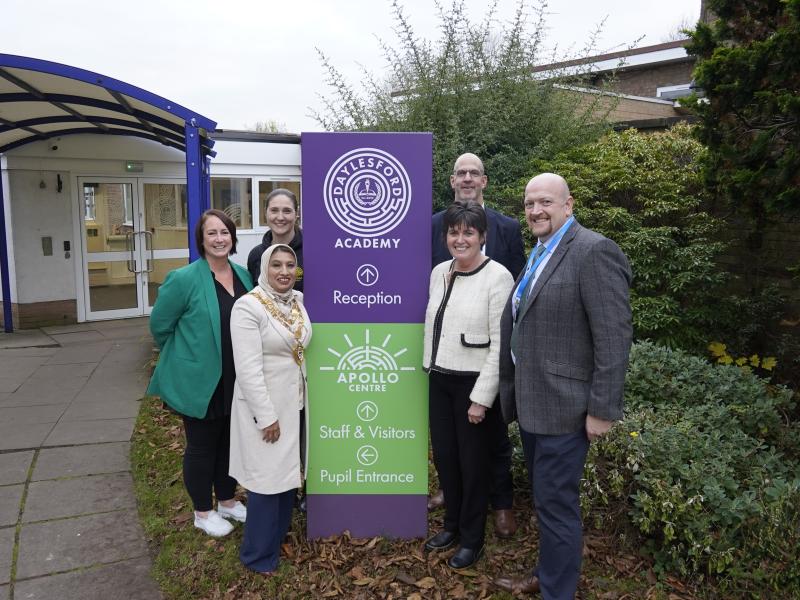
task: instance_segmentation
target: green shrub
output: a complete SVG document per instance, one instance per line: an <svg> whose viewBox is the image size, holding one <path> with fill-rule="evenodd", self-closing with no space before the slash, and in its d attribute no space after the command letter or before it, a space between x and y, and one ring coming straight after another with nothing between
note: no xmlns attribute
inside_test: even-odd
<svg viewBox="0 0 800 600"><path fill-rule="evenodd" d="M654 559L657 572L674 572L699 578L714 577L721 589L739 593L793 597L800 594L800 567L796 555L800 540L800 443L797 426L786 418L794 407L791 390L774 386L734 366L714 366L703 360L650 343L640 343L633 346L626 386L626 419L605 438L591 447L583 485L583 507L596 526L630 536L632 531L643 540L629 539Z"/></svg>
<svg viewBox="0 0 800 600"><path fill-rule="evenodd" d="M709 201L698 165L706 150L693 138L690 126L681 125L657 134L645 134L632 130L610 134L596 142L569 150L548 161L532 161L528 173L551 171L566 177L575 201L576 216L582 224L616 241L629 258L634 276L631 292L635 336L639 339L650 339L662 344L702 353L710 340L718 339L730 320L730 311L719 309L727 276L717 261L726 246L720 240L721 222L708 212ZM518 200L522 197L527 178L517 184L514 194Z"/></svg>

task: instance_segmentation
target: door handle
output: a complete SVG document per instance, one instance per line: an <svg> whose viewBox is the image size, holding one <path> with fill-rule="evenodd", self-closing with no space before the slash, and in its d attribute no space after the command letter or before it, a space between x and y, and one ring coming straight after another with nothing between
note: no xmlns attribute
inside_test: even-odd
<svg viewBox="0 0 800 600"><path fill-rule="evenodd" d="M154 263L155 259L154 254L154 243L153 232L146 230L140 232L144 235L145 241L145 249L147 249L148 241L149 237L149 250L150 258L146 262L146 267L145 271L149 273L154 271Z"/></svg>
<svg viewBox="0 0 800 600"><path fill-rule="evenodd" d="M134 238L135 232L131 231L125 234L125 240L126 248L129 253L129 258L126 262L127 270L132 273L137 273L136 267L135 254L134 256L135 248L135 240Z"/></svg>

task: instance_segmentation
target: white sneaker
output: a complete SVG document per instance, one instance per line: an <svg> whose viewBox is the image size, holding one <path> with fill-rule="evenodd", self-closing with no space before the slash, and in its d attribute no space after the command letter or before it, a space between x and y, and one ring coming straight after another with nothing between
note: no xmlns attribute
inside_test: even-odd
<svg viewBox="0 0 800 600"><path fill-rule="evenodd" d="M200 517L195 511L194 526L202 530L209 535L215 537L222 537L228 535L233 529L233 525L229 522L221 517L215 510L210 510L206 518Z"/></svg>
<svg viewBox="0 0 800 600"><path fill-rule="evenodd" d="M246 521L247 511L246 506L237 500L233 507L227 507L218 502L218 506L217 511L220 516L226 518L231 518L242 523Z"/></svg>

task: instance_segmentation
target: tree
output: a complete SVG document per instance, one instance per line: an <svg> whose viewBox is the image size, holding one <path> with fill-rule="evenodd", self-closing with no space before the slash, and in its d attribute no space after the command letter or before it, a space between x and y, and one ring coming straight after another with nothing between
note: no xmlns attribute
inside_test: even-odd
<svg viewBox="0 0 800 600"><path fill-rule="evenodd" d="M252 131L259 133L288 133L288 128L284 122L280 122L274 119L269 119L264 121L257 121L253 126L245 125L245 130Z"/></svg>
<svg viewBox="0 0 800 600"><path fill-rule="evenodd" d="M511 23L497 27L495 13L499 0L492 2L480 24L468 21L463 0L453 0L448 9L437 3L440 37L435 43L417 37L397 0L392 0L398 47L380 43L390 71L386 79L365 71L360 90L347 83L323 52L319 52L332 94L322 98L326 111L313 114L319 123L329 130L364 131L431 131L434 135L434 204L438 209L453 200L448 178L455 158L463 152L474 152L483 158L492 187L492 198L497 202L496 191L520 178L532 158L553 156L559 151L597 137L606 130L605 117L613 107L603 96L570 92L563 84L579 85L583 78L562 68L537 74L534 69L543 62L554 62L554 56L543 57L545 3L529 6L527 0L519 0ZM581 55L589 56L595 47L596 32L587 43Z"/></svg>
<svg viewBox="0 0 800 600"><path fill-rule="evenodd" d="M698 58L694 74L696 85L704 91L704 98L694 98L693 106L699 116L698 135L709 151L704 162L706 185L717 202L716 213L724 215L737 246L738 269L742 274L743 290L755 299L777 294L765 286L781 273L787 282L787 260L780 248L770 247L764 236L775 224L800 217L800 0L707 0L713 21L698 23L687 50ZM779 362L796 373L800 360L796 327L797 315L785 314L792 306L781 303L772 315L770 330L752 350L779 354ZM754 324L743 319L743 326L750 327ZM767 315L756 315L765 323Z"/></svg>
<svg viewBox="0 0 800 600"><path fill-rule="evenodd" d="M757 248L764 228L772 212L784 210L800 213L800 0L707 0L708 8L719 18L709 24L700 21L686 50L698 58L694 75L696 85L703 90L705 98L695 99L694 107L700 118L698 133L701 140L709 149L706 165L707 181L713 192L725 199L736 212L747 215L754 221L756 232L750 241L753 248Z"/></svg>

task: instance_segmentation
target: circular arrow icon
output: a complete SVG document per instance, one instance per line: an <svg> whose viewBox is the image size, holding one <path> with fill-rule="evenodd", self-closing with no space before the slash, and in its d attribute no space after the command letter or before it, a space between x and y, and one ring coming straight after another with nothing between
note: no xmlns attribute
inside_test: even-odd
<svg viewBox="0 0 800 600"><path fill-rule="evenodd" d="M356 457L359 463L365 466L370 466L376 463L378 459L378 452L372 445L366 445L361 447L357 450Z"/></svg>
<svg viewBox="0 0 800 600"><path fill-rule="evenodd" d="M378 415L378 407L374 402L370 401L363 401L356 407L356 414L362 421L367 422L373 421Z"/></svg>
<svg viewBox="0 0 800 600"><path fill-rule="evenodd" d="M363 264L357 269L356 276L357 280L362 286L369 287L377 283L379 276L379 271L373 264Z"/></svg>

